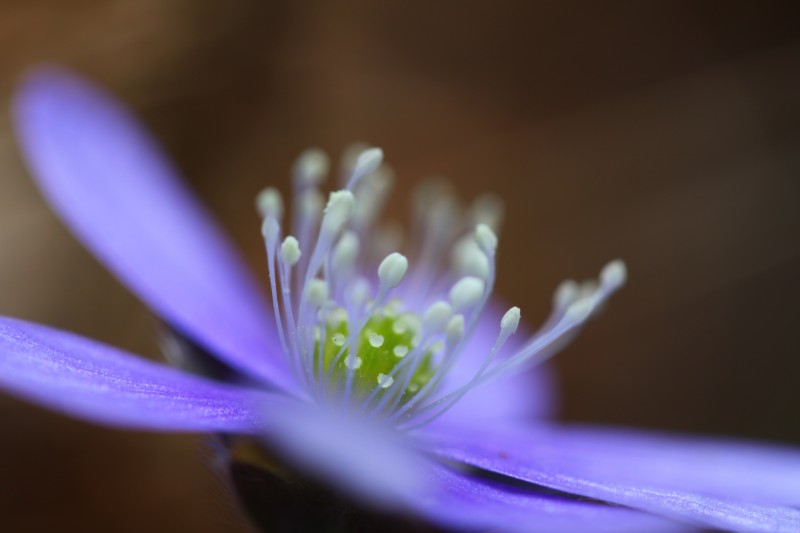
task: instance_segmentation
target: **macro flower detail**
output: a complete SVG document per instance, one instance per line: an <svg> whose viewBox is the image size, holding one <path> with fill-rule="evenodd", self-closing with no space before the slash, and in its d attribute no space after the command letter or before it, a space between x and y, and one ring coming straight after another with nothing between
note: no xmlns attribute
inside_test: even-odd
<svg viewBox="0 0 800 533"><path fill-rule="evenodd" d="M625 264L614 260L602 269L596 282L564 282L555 290L552 313L535 333L526 333L518 306L503 309L493 297L500 211L496 200L484 196L463 213L445 187L429 186L416 197L408 243L383 230L378 219L393 177L380 149L366 147L345 158L338 184L326 199L321 188L331 169L326 155L317 149L303 152L295 163L290 210L277 190L268 187L255 198L266 254L269 297L140 126L113 98L70 73L44 68L27 77L13 104L22 153L45 196L76 236L174 331L171 353L179 369L153 363L79 336L11 318L0 318L0 386L6 392L72 416L114 427L217 434L225 456L243 442L361 503L396 516L411 516L448 530L537 531L800 531L800 451L780 446L555 424L552 420L552 380L542 363L564 346L625 282ZM213 373L191 364L194 350L227 370Z"/></svg>

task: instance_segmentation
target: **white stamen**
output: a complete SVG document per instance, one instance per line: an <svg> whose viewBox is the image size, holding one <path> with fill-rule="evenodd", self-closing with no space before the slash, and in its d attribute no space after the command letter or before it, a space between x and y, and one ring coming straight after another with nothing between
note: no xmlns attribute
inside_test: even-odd
<svg viewBox="0 0 800 533"><path fill-rule="evenodd" d="M405 357L408 353L409 351L409 347L404 345L396 345L393 350L393 353L396 357L401 358Z"/></svg>
<svg viewBox="0 0 800 533"><path fill-rule="evenodd" d="M601 271L600 278L602 286L608 290L612 291L618 289L626 282L627 276L627 269L625 263L621 260L615 260L608 263Z"/></svg>
<svg viewBox="0 0 800 533"><path fill-rule="evenodd" d="M504 315L501 320L500 326L501 328L501 335L506 335L504 336L512 335L516 332L521 318L521 312L519 307L513 306Z"/></svg>
<svg viewBox="0 0 800 533"><path fill-rule="evenodd" d="M307 217L317 217L323 209L323 197L321 193L315 189L303 191L300 201L299 206L302 216Z"/></svg>
<svg viewBox="0 0 800 533"><path fill-rule="evenodd" d="M285 238L281 246L281 257L288 266L294 266L299 262L301 255L299 244L296 238L290 235Z"/></svg>
<svg viewBox="0 0 800 533"><path fill-rule="evenodd" d="M447 345L451 347L456 345L463 337L465 324L463 315L459 314L452 317L448 323L446 329L446 337Z"/></svg>
<svg viewBox="0 0 800 533"><path fill-rule="evenodd" d="M344 335L340 333L337 333L332 336L331 340L334 345L338 347L344 346L346 339Z"/></svg>
<svg viewBox="0 0 800 533"><path fill-rule="evenodd" d="M359 180L365 176L372 173L379 167L383 160L383 151L379 148L372 147L361 152L356 160L347 188L351 189L357 185Z"/></svg>
<svg viewBox="0 0 800 533"><path fill-rule="evenodd" d="M348 297L349 303L357 308L361 308L366 304L370 297L371 288L369 282L363 278L358 278L350 287L348 291Z"/></svg>
<svg viewBox="0 0 800 533"><path fill-rule="evenodd" d="M360 243L358 237L355 233L349 231L344 233L335 247L333 253L332 262L334 270L342 276L347 276L353 271L360 247Z"/></svg>
<svg viewBox="0 0 800 533"><path fill-rule="evenodd" d="M283 215L283 201L280 192L276 189L272 187L268 187L261 191L256 198L256 207L262 218L271 215L280 220Z"/></svg>
<svg viewBox="0 0 800 533"><path fill-rule="evenodd" d="M557 288L553 297L553 304L556 309L565 310L580 297L580 288L577 282L573 280L564 280Z"/></svg>
<svg viewBox="0 0 800 533"><path fill-rule="evenodd" d="M575 322L580 322L586 319L594 309L594 300L589 297L582 297L571 304L566 310L565 315L565 319Z"/></svg>
<svg viewBox="0 0 800 533"><path fill-rule="evenodd" d="M423 315L422 320L426 332L433 334L444 330L453 315L453 310L451 305L447 301L439 300L430 305Z"/></svg>
<svg viewBox="0 0 800 533"><path fill-rule="evenodd" d="M475 239L482 250L488 255L493 255L497 249L498 241L497 235L495 233L487 224L478 224L475 233Z"/></svg>
<svg viewBox="0 0 800 533"><path fill-rule="evenodd" d="M324 214L322 222L322 232L330 236L337 234L348 220L352 214L354 206L355 200L352 192L345 190L331 192Z"/></svg>
<svg viewBox="0 0 800 533"><path fill-rule="evenodd" d="M454 246L451 253L451 258L454 268L459 275L472 276L484 279L488 278L491 269L488 256L480 247L472 235L467 235L458 241Z"/></svg>
<svg viewBox="0 0 800 533"><path fill-rule="evenodd" d="M347 312L344 308L338 307L329 313L328 317L328 321L330 325L334 326L334 327L347 322L349 317Z"/></svg>
<svg viewBox="0 0 800 533"><path fill-rule="evenodd" d="M315 279L310 280L306 288L305 295L308 302L317 307L322 307L327 301L329 294L328 284L324 280L315 278Z"/></svg>
<svg viewBox="0 0 800 533"><path fill-rule="evenodd" d="M362 358L361 358L356 355L350 354L345 359L345 366L350 369L354 370L358 370L362 366L363 362Z"/></svg>
<svg viewBox="0 0 800 533"><path fill-rule="evenodd" d="M296 160L294 166L294 175L298 185L305 187L309 186L316 187L323 181L329 170L329 158L325 152L316 148L309 148L301 153Z"/></svg>
<svg viewBox="0 0 800 533"><path fill-rule="evenodd" d="M485 285L484 281L476 277L471 276L467 276L458 281L451 289L449 295L450 302L455 310L461 312L465 311L477 304L483 295L485 289Z"/></svg>
<svg viewBox="0 0 800 533"><path fill-rule="evenodd" d="M368 336L368 340L370 345L375 348L379 348L383 345L385 340L383 336L378 334L372 331Z"/></svg>
<svg viewBox="0 0 800 533"><path fill-rule="evenodd" d="M379 373L377 377L377 382L380 387L384 389L388 388L394 383L394 379L392 376L383 374L384 373Z"/></svg>
<svg viewBox="0 0 800 533"><path fill-rule="evenodd" d="M378 275L382 287L387 288L393 288L400 284L406 273L408 268L408 261L406 257L399 253L395 252L388 255L380 264L378 270Z"/></svg>

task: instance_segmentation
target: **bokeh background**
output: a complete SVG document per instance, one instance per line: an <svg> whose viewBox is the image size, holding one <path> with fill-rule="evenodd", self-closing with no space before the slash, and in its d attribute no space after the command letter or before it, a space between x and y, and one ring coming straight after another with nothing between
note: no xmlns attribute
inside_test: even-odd
<svg viewBox="0 0 800 533"><path fill-rule="evenodd" d="M257 269L264 271L258 222L252 209L255 192L269 183L286 190L293 156L311 144L338 154L353 139L382 145L399 178L389 213L400 218L415 183L432 173L450 176L465 201L488 189L503 196L508 210L501 243L498 290L534 324L546 315L552 289L563 277L589 277L610 258L624 257L630 268L630 284L555 364L562 384L562 418L800 443L800 277L800 14L795 2L647 2L405 1L119 0L111 1L3 0L0 4L0 95L6 103L22 71L39 62L65 63L109 87L140 114ZM208 467L198 437L117 432L70 420L0 395L0 528L4 531L247 531ZM0 312L63 327L159 359L154 318L82 249L42 202L18 157L5 103L0 118Z"/></svg>

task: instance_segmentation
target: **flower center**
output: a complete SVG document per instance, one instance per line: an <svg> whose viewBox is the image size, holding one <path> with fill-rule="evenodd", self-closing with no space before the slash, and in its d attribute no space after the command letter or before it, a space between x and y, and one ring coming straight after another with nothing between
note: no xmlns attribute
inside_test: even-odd
<svg viewBox="0 0 800 533"><path fill-rule="evenodd" d="M578 329L626 279L622 262L610 262L596 282L566 282L556 291L553 311L544 326L511 354L500 357L507 340L517 331L521 310L512 306L500 320L495 342L484 353L470 353L472 373L452 372L463 360L493 289L498 241L496 231L502 212L497 200L482 196L469 210L462 210L446 186L425 187L415 198L412 226L416 240L403 244L396 231L382 230L377 217L388 196L391 171L382 164L382 150L371 147L345 159L340 189L331 193L325 205L319 187L328 171L328 157L316 149L302 153L295 166L291 224L292 234L282 238L283 200L275 189L267 188L256 197L265 241L274 315L283 353L305 391L298 399L344 407L388 420L400 428L418 427L444 414L472 389L511 370L542 362L573 336ZM402 243L413 261L397 251ZM461 375L461 382L453 382L453 374Z"/></svg>
<svg viewBox="0 0 800 533"><path fill-rule="evenodd" d="M398 312L399 301L395 301L375 312L360 330L353 332L344 309L338 308L328 314L324 323L316 328L314 365L323 370L331 387L337 389L346 386L349 379L357 393L363 397L371 393L379 396L386 394L399 395L399 403L404 403L430 381L434 374L434 353L440 350L440 346L432 345L425 351L421 346L420 318L412 312ZM414 363L401 364L407 356L420 359ZM356 339L348 339L351 334L355 335Z"/></svg>

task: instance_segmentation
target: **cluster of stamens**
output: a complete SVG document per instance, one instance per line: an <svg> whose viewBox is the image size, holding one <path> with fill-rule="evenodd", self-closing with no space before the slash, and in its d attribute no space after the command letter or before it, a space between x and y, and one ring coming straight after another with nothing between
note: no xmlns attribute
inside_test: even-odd
<svg viewBox="0 0 800 533"><path fill-rule="evenodd" d="M495 344L469 381L453 384L447 373L459 362L491 294L495 280L496 232L501 214L499 202L490 196L478 199L466 216L460 215L455 200L442 185L423 187L417 195L412 226L417 240L411 252L413 264L397 250L400 244L397 232L378 225L378 215L386 199L392 175L379 148L365 148L344 157L341 175L342 188L331 193L325 207L319 187L329 171L328 157L318 149L303 152L294 166L291 235L282 238L283 201L276 189L266 188L257 198L266 247L274 312L283 352L310 400L359 409L407 428L425 424L444 413L471 389L506 372L540 363L570 339L596 308L625 281L624 265L616 260L605 267L598 282L564 282L555 293L553 310L545 325L512 354L500 354L508 338L517 331L520 309L512 306L501 319Z"/></svg>

